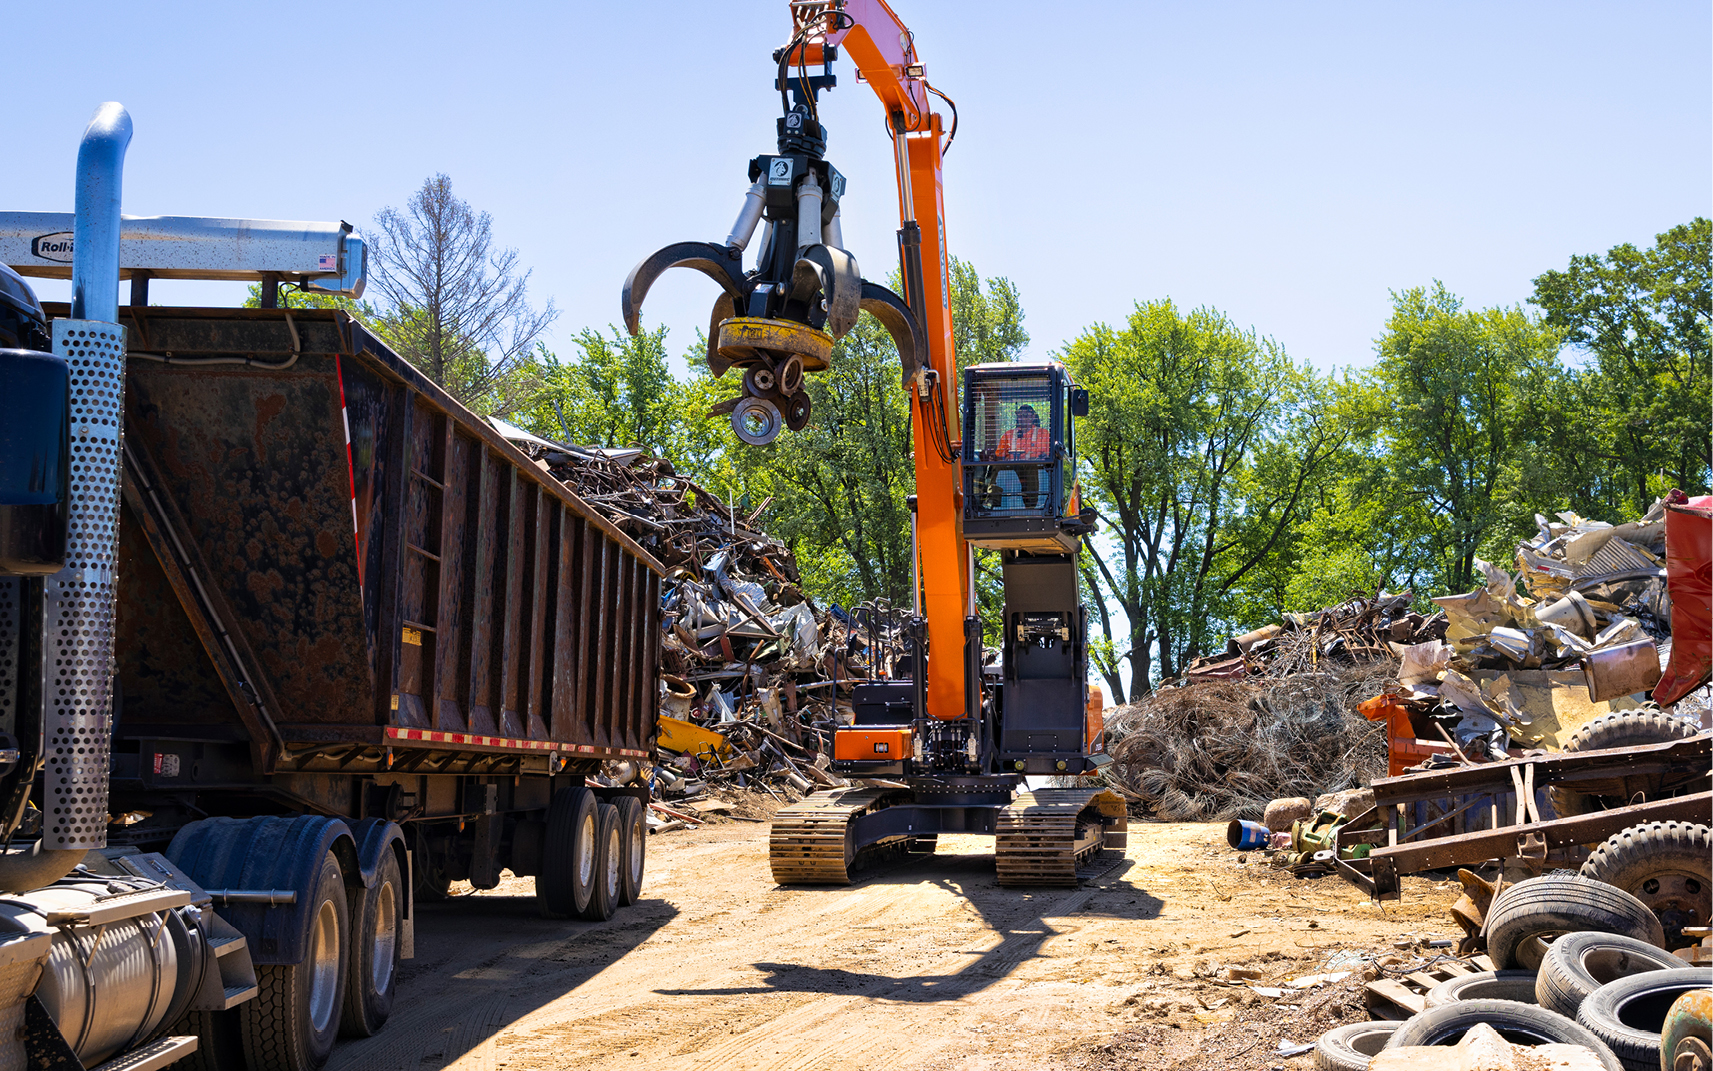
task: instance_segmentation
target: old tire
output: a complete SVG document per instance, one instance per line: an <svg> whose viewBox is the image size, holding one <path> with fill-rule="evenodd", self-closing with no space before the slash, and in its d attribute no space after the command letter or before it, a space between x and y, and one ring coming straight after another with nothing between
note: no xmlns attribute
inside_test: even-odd
<svg viewBox="0 0 1713 1071"><path fill-rule="evenodd" d="M1387 1049L1415 1046L1454 1046L1468 1029L1479 1023L1491 1025L1506 1041L1529 1046L1552 1043L1585 1045L1594 1053L1608 1071L1624 1071L1622 1066L1596 1035L1573 1020L1534 1005L1502 1000L1465 1000L1425 1010L1402 1023L1386 1044Z"/></svg>
<svg viewBox="0 0 1713 1071"><path fill-rule="evenodd" d="M1491 999L1514 1001L1527 1004L1536 1004L1537 975L1535 971L1523 970L1504 970L1477 973L1453 978L1436 986L1426 994L1425 1007L1435 1007L1464 1000Z"/></svg>
<svg viewBox="0 0 1713 1071"><path fill-rule="evenodd" d="M1660 948L1635 938L1596 932L1580 932L1565 935L1554 940L1548 948L1537 975L1536 1001L1539 1005L1563 1015L1574 1017L1585 999L1602 985L1646 971L1676 969L1684 962Z"/></svg>
<svg viewBox="0 0 1713 1071"><path fill-rule="evenodd" d="M546 918L563 919L579 916L587 907L593 890L596 806L599 801L587 787L579 785L558 790L550 802L540 870L535 883L538 910Z"/></svg>
<svg viewBox="0 0 1713 1071"><path fill-rule="evenodd" d="M623 841L620 835L619 813L616 807L603 802L597 805L595 818L594 869L591 893L587 904L580 913L582 918L589 921L604 921L612 917L618 907L622 888Z"/></svg>
<svg viewBox="0 0 1713 1071"><path fill-rule="evenodd" d="M622 849L620 866L621 884L618 902L621 907L633 904L639 899L644 876L646 856L647 830L641 801L634 796L616 797L614 804L618 812L620 844Z"/></svg>
<svg viewBox="0 0 1713 1071"><path fill-rule="evenodd" d="M368 1037L378 1033L390 1015L393 1006L401 949L401 931L405 904L402 878L396 855L389 848L379 862L373 887L348 890L357 898L352 915L352 935L340 1034L349 1037Z"/></svg>
<svg viewBox="0 0 1713 1071"><path fill-rule="evenodd" d="M1706 825L1664 820L1631 827L1607 839L1582 865L1580 875L1615 886L1629 893L1649 907L1662 923L1667 950L1695 943L1682 937L1685 926L1706 926L1713 915L1713 830Z"/></svg>
<svg viewBox="0 0 1713 1071"><path fill-rule="evenodd" d="M1698 730L1692 722L1657 711L1622 711L1601 716L1586 723L1561 744L1561 753L1582 752L1656 744L1694 737ZM1625 800L1610 800L1577 792L1566 786L1550 786L1547 793L1558 816L1567 817L1594 812L1625 804Z"/></svg>
<svg viewBox="0 0 1713 1071"><path fill-rule="evenodd" d="M1380 1052L1401 1023L1390 1021L1374 1021L1347 1024L1325 1032L1317 1041L1315 1047L1315 1067L1320 1071L1367 1071L1371 1058Z"/></svg>
<svg viewBox="0 0 1713 1071"><path fill-rule="evenodd" d="M325 855L308 903L309 934L304 961L290 965L257 965L258 995L238 1007L241 1039L249 1071L315 1071L326 1062L337 1040L346 974L349 917L347 894L339 862L330 852Z"/></svg>
<svg viewBox="0 0 1713 1071"><path fill-rule="evenodd" d="M1667 1012L1661 1031L1661 1071L1702 1071L1713 1066L1713 990L1698 990L1680 996Z"/></svg>
<svg viewBox="0 0 1713 1071"><path fill-rule="evenodd" d="M1617 1057L1627 1071L1655 1071L1661 1064L1662 1030L1668 1012L1678 998L1695 990L1713 987L1713 968L1682 968L1647 972L1617 980L1599 988L1584 1001L1578 1013L1578 1022L1598 1037Z"/></svg>
<svg viewBox="0 0 1713 1071"><path fill-rule="evenodd" d="M1623 934L1661 947L1664 939L1659 920L1635 897L1612 886L1576 875L1554 874L1521 882L1503 890L1488 910L1488 955L1499 970L1525 969L1538 970L1548 943L1561 935L1583 931Z"/></svg>

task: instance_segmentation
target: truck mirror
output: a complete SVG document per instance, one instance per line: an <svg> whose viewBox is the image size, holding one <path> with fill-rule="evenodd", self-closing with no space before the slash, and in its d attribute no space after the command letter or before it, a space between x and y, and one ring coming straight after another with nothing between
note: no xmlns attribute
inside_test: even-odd
<svg viewBox="0 0 1713 1071"><path fill-rule="evenodd" d="M1072 415L1079 418L1087 417L1089 412L1089 395L1086 388L1078 387L1073 387L1071 392L1070 407Z"/></svg>

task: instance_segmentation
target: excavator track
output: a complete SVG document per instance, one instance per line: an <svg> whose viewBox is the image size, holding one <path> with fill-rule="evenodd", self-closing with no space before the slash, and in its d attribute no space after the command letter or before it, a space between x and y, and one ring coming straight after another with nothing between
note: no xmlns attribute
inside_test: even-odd
<svg viewBox="0 0 1713 1071"><path fill-rule="evenodd" d="M853 819L882 805L888 796L899 794L893 789L836 789L816 793L775 813L770 830L770 863L774 880L781 885L819 884L850 885L853 874L869 857L885 850L888 846L876 845L859 852L854 849L849 825Z"/></svg>
<svg viewBox="0 0 1713 1071"><path fill-rule="evenodd" d="M1116 794L1104 789L1043 789L1020 792L1012 803L1000 810L996 825L996 870L1000 886L1076 886L1079 882L1078 870L1099 852L1107 840L1107 824L1101 818L1113 819L1114 833L1124 829L1124 804Z"/></svg>

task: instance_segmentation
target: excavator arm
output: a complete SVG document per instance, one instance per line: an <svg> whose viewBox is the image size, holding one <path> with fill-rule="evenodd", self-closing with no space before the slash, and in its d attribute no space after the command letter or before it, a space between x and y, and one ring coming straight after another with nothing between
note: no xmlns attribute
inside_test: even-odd
<svg viewBox="0 0 1713 1071"><path fill-rule="evenodd" d="M940 115L931 109L929 83L912 34L884 0L829 0L819 3L794 1L792 15L803 41L802 65L826 65L828 49L843 47L881 103L892 134L900 210L899 242L905 297L925 336L927 355L920 367L904 369L912 406L917 509L918 589L933 659L926 686L926 713L939 720L953 720L974 714L980 697L968 675L971 659L965 657L966 621L975 617L972 551L963 539L959 467L955 446L960 436L958 386L949 286L942 176L943 135ZM800 58L786 56L788 67Z"/></svg>

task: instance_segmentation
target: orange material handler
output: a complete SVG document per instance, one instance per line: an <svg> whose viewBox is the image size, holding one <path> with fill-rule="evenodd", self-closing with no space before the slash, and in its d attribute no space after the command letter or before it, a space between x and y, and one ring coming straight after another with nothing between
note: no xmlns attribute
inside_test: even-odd
<svg viewBox="0 0 1713 1071"><path fill-rule="evenodd" d="M1103 762L1088 705L1087 608L1080 603L1076 561L1095 516L1081 509L1075 483L1075 418L1087 415L1088 397L1058 362L955 366L942 165L957 130L957 105L931 85L914 37L883 0L791 0L792 38L773 54L774 86L780 96L776 151L752 158L745 202L725 242L677 242L642 260L626 280L622 300L627 328L640 331L640 304L656 277L672 266L694 267L721 285L711 314L706 359L714 375L740 371L744 394L726 405L737 437L757 446L808 425L813 407L804 377L829 367L836 342L866 311L881 321L899 350L901 384L911 399L916 488L911 507L913 611L906 628L911 651L899 676L854 684L849 721L834 728L834 770L891 787L819 794L778 813L771 843L774 878L782 883L843 882L875 854L930 843L940 832L994 833L999 879L1006 884L1075 884L1078 870L1124 822L1123 800L1104 789L1029 789L1026 776L1088 774ZM839 225L846 180L828 160L817 99L837 84L833 68L842 48L881 103L894 154L903 296L862 278ZM1005 593L997 662L988 659L972 579L977 548L1000 553ZM935 97L952 109L950 131L930 103ZM744 261L759 229L752 268Z"/></svg>

